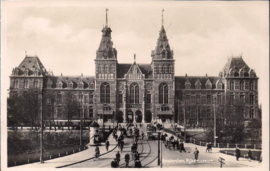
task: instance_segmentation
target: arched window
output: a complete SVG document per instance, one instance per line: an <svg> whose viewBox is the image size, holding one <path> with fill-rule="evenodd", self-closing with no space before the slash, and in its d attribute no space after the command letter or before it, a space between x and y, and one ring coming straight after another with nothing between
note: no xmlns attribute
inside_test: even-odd
<svg viewBox="0 0 270 171"><path fill-rule="evenodd" d="M165 83L161 83L159 86L159 103L162 104L168 104L168 85Z"/></svg>
<svg viewBox="0 0 270 171"><path fill-rule="evenodd" d="M15 80L15 84L14 88L19 88L19 81L17 80Z"/></svg>
<svg viewBox="0 0 270 171"><path fill-rule="evenodd" d="M24 80L24 88L27 88L25 89L29 88L29 85L28 80Z"/></svg>
<svg viewBox="0 0 270 171"><path fill-rule="evenodd" d="M233 105L234 105L234 94L232 92L230 95L230 104Z"/></svg>
<svg viewBox="0 0 270 171"><path fill-rule="evenodd" d="M102 71L102 65L98 65L98 73L101 73Z"/></svg>
<svg viewBox="0 0 270 171"><path fill-rule="evenodd" d="M107 65L105 65L105 73L109 73L109 66Z"/></svg>
<svg viewBox="0 0 270 171"><path fill-rule="evenodd" d="M159 73L162 73L162 65L157 66L159 67Z"/></svg>
<svg viewBox="0 0 270 171"><path fill-rule="evenodd" d="M113 65L110 66L111 73L114 73L115 71L115 66Z"/></svg>
<svg viewBox="0 0 270 171"><path fill-rule="evenodd" d="M250 118L254 118L255 111L253 107L251 107L250 110Z"/></svg>
<svg viewBox="0 0 270 171"><path fill-rule="evenodd" d="M100 65L100 73L104 73L104 66L102 65Z"/></svg>
<svg viewBox="0 0 270 171"><path fill-rule="evenodd" d="M107 83L102 83L100 88L101 90L101 97L100 95L101 100L100 98L101 103L110 103L110 85Z"/></svg>
<svg viewBox="0 0 270 171"><path fill-rule="evenodd" d="M38 88L39 84L38 80L35 80L34 83L34 88Z"/></svg>
<svg viewBox="0 0 270 171"><path fill-rule="evenodd" d="M139 102L139 87L137 83L132 83L130 86L130 103L134 104L138 104Z"/></svg>
<svg viewBox="0 0 270 171"><path fill-rule="evenodd" d="M254 88L254 81L252 79L250 82L250 90L253 90Z"/></svg>
<svg viewBox="0 0 270 171"><path fill-rule="evenodd" d="M244 90L244 81L242 80L240 80L240 90Z"/></svg>
<svg viewBox="0 0 270 171"><path fill-rule="evenodd" d="M245 103L245 96L243 92L241 93L240 94L240 103L243 104Z"/></svg>
<svg viewBox="0 0 270 171"><path fill-rule="evenodd" d="M251 105L255 104L254 94L250 94L250 103Z"/></svg>
<svg viewBox="0 0 270 171"><path fill-rule="evenodd" d="M167 65L163 66L165 67L165 73L168 73L168 66Z"/></svg>
<svg viewBox="0 0 270 171"><path fill-rule="evenodd" d="M169 72L172 73L173 73L173 66L171 64L169 67Z"/></svg>
<svg viewBox="0 0 270 171"><path fill-rule="evenodd" d="M234 90L234 81L230 81L230 90Z"/></svg>
<svg viewBox="0 0 270 171"><path fill-rule="evenodd" d="M162 73L166 73L166 65L163 65L162 67L163 69L162 68Z"/></svg>

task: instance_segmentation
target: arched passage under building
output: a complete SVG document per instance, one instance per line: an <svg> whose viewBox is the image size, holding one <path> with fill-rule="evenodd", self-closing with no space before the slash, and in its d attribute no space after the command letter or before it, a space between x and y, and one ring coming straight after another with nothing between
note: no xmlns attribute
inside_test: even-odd
<svg viewBox="0 0 270 171"><path fill-rule="evenodd" d="M138 110L135 112L136 116L135 114L136 120L137 123L141 123L142 121L142 115L141 111Z"/></svg>
<svg viewBox="0 0 270 171"><path fill-rule="evenodd" d="M115 120L119 123L123 123L123 113L124 112L120 111L116 114Z"/></svg>
<svg viewBox="0 0 270 171"><path fill-rule="evenodd" d="M134 119L133 112L131 110L127 112L127 122L132 123Z"/></svg>
<svg viewBox="0 0 270 171"><path fill-rule="evenodd" d="M149 111L147 111L145 115L145 121L146 123L150 123L152 120L152 113Z"/></svg>

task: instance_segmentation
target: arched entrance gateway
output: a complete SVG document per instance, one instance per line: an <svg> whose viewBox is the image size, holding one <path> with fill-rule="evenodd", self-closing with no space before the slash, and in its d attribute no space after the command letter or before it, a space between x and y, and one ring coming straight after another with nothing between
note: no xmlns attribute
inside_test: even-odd
<svg viewBox="0 0 270 171"><path fill-rule="evenodd" d="M150 111L147 111L145 117L145 121L146 123L150 123L152 120L152 115Z"/></svg>
<svg viewBox="0 0 270 171"><path fill-rule="evenodd" d="M132 111L128 111L127 116L127 122L132 123L134 119L133 116L133 112Z"/></svg>
<svg viewBox="0 0 270 171"><path fill-rule="evenodd" d="M123 123L123 112L121 111L119 111L116 116L115 120L119 123Z"/></svg>
<svg viewBox="0 0 270 171"><path fill-rule="evenodd" d="M136 117L136 121L137 123L141 123L142 121L142 115L141 110L140 112L139 110L135 112L136 116L134 117Z"/></svg>

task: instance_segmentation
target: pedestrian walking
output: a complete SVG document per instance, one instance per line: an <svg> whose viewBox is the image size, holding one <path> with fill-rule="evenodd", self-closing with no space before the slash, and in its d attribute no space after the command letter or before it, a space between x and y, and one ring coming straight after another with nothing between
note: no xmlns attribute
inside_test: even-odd
<svg viewBox="0 0 270 171"><path fill-rule="evenodd" d="M209 147L209 152L212 153L212 145L210 141L208 145Z"/></svg>
<svg viewBox="0 0 270 171"><path fill-rule="evenodd" d="M250 162L251 162L252 157L252 153L250 149L248 152L249 163Z"/></svg>
<svg viewBox="0 0 270 171"><path fill-rule="evenodd" d="M240 151L239 147L237 147L235 152L236 154L236 159L238 162L240 155Z"/></svg>
<svg viewBox="0 0 270 171"><path fill-rule="evenodd" d="M135 160L140 160L140 154L136 151L134 155Z"/></svg>
<svg viewBox="0 0 270 171"><path fill-rule="evenodd" d="M206 153L209 152L209 146L207 142L206 145Z"/></svg>
<svg viewBox="0 0 270 171"><path fill-rule="evenodd" d="M197 162L199 153L199 151L196 147L195 150L193 154L194 154L196 162Z"/></svg>
<svg viewBox="0 0 270 171"><path fill-rule="evenodd" d="M186 151L184 147L184 144L181 140L180 145L180 152L181 154L183 150L186 154Z"/></svg>
<svg viewBox="0 0 270 171"><path fill-rule="evenodd" d="M140 160L135 160L135 168L141 168L142 166Z"/></svg>
<svg viewBox="0 0 270 171"><path fill-rule="evenodd" d="M109 149L110 144L108 140L108 138L105 143L106 147L107 152Z"/></svg>
<svg viewBox="0 0 270 171"><path fill-rule="evenodd" d="M128 152L125 156L126 167L128 167L130 158L130 156Z"/></svg>
<svg viewBox="0 0 270 171"><path fill-rule="evenodd" d="M124 145L124 141L122 140L120 145L121 147L120 146L121 152L122 153Z"/></svg>
<svg viewBox="0 0 270 171"><path fill-rule="evenodd" d="M117 168L118 166L117 159L115 158L111 163L111 167L113 168Z"/></svg>
<svg viewBox="0 0 270 171"><path fill-rule="evenodd" d="M121 156L119 152L119 150L116 155L117 162L118 166L120 161Z"/></svg>
<svg viewBox="0 0 270 171"><path fill-rule="evenodd" d="M144 138L144 132L142 132L141 136L142 134L142 141Z"/></svg>
<svg viewBox="0 0 270 171"><path fill-rule="evenodd" d="M98 145L95 149L95 156L94 161L99 158L100 152Z"/></svg>

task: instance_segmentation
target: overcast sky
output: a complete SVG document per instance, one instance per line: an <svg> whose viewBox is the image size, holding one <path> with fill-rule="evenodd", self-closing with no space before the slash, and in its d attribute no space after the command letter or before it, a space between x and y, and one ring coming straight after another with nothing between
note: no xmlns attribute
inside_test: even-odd
<svg viewBox="0 0 270 171"><path fill-rule="evenodd" d="M268 39L269 35L268 2L197 2L155 2L151 1L143 2L99 2L93 3L79 2L74 6L71 2L63 4L59 3L43 3L39 1L35 3L29 2L3 2L3 39L4 50L3 60L5 58L4 73L11 74L12 68L19 65L25 56L25 51L30 55L37 55L47 70L52 70L55 75L81 75L94 75L94 61L101 38L101 31L105 21L105 9L109 8L108 15L109 24L112 30L112 40L118 52L118 63L133 63L133 53L137 54L137 63L151 63L151 51L155 47L161 25L161 12L164 8L164 22L170 45L174 51L175 67L176 75L181 76L187 74L191 76L203 76L207 74L213 76L217 76L231 55L238 56L242 54L244 60L257 74L260 78L260 83L268 81L268 50L269 44Z"/></svg>

